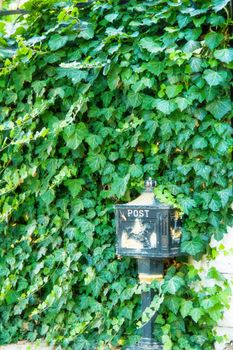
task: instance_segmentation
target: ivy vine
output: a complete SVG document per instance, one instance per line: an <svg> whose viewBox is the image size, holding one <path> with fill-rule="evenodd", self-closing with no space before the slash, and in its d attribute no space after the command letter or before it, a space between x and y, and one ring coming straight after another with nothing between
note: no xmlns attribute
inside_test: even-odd
<svg viewBox="0 0 233 350"><path fill-rule="evenodd" d="M133 259L117 260L115 254L115 229L113 204L133 199L141 191L144 179L150 175L158 180L157 196L178 205L185 215L182 250L198 259L205 253L212 254L208 244L212 236L221 241L227 225L232 225L230 206L232 199L231 124L231 110L230 89L233 49L229 47L231 19L227 0L166 1L162 0L96 1L82 8L74 1L35 0L25 3L25 9L31 14L20 17L12 23L0 21L0 151L1 176L0 197L0 319L0 343L4 344L22 339L34 340L41 337L63 349L110 349L136 342L136 323L140 318L140 291ZM213 329L223 313L230 291L225 279L212 267L205 277L213 283L203 287L198 271L186 261L168 262L166 275L162 284L153 286L161 291L163 300L156 323L155 337L164 343L164 350L209 350L218 339Z"/></svg>

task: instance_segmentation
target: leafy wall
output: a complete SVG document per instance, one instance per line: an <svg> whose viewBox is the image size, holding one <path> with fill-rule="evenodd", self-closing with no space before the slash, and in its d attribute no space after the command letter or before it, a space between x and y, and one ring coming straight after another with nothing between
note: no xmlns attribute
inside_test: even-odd
<svg viewBox="0 0 233 350"><path fill-rule="evenodd" d="M0 280L0 343L6 343L25 338L32 340L41 337L61 345L65 349L105 349L136 340L136 323L140 316L140 295L133 259L115 260L115 229L113 204L132 199L141 191L144 179L149 176L158 179L157 195L181 208L186 216L183 231L183 251L198 258L204 253L214 254L207 246L212 235L220 241L230 221L230 213L232 165L230 154L231 141L230 110L230 86L233 51L229 48L230 32L230 18L227 0L187 1L97 1L92 5L79 10L73 1L30 1L26 6L30 14L15 21L13 31L1 21L0 50L1 169ZM200 287L198 271L188 264L168 262L166 278L162 286L157 286L165 299L160 309L156 327L156 337L165 344L165 349L212 350L215 335L212 329L221 316L229 291L226 281L213 269L209 271L207 278L214 282L208 287Z"/></svg>

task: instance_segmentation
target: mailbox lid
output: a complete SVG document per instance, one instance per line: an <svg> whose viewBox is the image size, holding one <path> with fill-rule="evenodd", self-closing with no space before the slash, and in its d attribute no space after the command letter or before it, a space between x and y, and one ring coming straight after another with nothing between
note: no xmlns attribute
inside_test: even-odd
<svg viewBox="0 0 233 350"><path fill-rule="evenodd" d="M156 199L155 195L154 195L153 191L149 190L147 191L145 191L135 199L128 203L124 204L116 205L116 208L121 207L152 207L158 209L170 209L172 208L170 205L163 203Z"/></svg>

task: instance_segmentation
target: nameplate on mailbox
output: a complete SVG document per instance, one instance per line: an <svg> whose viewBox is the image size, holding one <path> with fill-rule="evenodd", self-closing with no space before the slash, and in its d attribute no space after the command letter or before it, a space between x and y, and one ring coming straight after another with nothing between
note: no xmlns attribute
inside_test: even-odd
<svg viewBox="0 0 233 350"><path fill-rule="evenodd" d="M146 209L119 209L119 212L120 220L126 221L127 220L133 220L137 218L150 219L156 218L156 214L154 210Z"/></svg>

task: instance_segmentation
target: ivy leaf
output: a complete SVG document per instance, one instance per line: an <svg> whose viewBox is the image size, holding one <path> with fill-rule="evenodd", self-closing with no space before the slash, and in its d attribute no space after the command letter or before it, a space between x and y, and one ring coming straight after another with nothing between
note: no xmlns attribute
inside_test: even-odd
<svg viewBox="0 0 233 350"><path fill-rule="evenodd" d="M165 114L170 114L176 109L176 105L173 101L158 99L156 99L155 104L156 102L156 107L157 109Z"/></svg>
<svg viewBox="0 0 233 350"><path fill-rule="evenodd" d="M231 0L213 0L213 2L214 8L213 6L214 11L218 12L219 11L223 9L230 1Z"/></svg>
<svg viewBox="0 0 233 350"><path fill-rule="evenodd" d="M204 72L203 77L207 82L210 86L216 86L221 84L226 80L227 76L227 72L225 71L217 71L219 72L210 69L206 69Z"/></svg>
<svg viewBox="0 0 233 350"><path fill-rule="evenodd" d="M76 129L75 125L70 125L64 129L63 137L66 143L67 147L68 147L74 150L78 148L78 147L81 143L83 139L84 138L80 135L78 133Z"/></svg>
<svg viewBox="0 0 233 350"><path fill-rule="evenodd" d="M153 74L157 76L159 76L164 70L165 66L164 62L158 61L149 61L148 63L144 63L143 62L142 67L146 69Z"/></svg>
<svg viewBox="0 0 233 350"><path fill-rule="evenodd" d="M201 58L195 57L193 57L190 62L190 66L192 71L195 72L200 72L202 70L202 66L203 62Z"/></svg>
<svg viewBox="0 0 233 350"><path fill-rule="evenodd" d="M11 290L7 291L7 292L5 296L5 299L8 305L15 304L13 303L17 302L18 298L19 298L19 294L15 291L14 290Z"/></svg>
<svg viewBox="0 0 233 350"><path fill-rule="evenodd" d="M130 92L127 97L127 98L129 105L133 107L134 108L135 108L141 105L141 104L143 100L142 95L140 93Z"/></svg>
<svg viewBox="0 0 233 350"><path fill-rule="evenodd" d="M119 15L118 13L112 13L114 14L109 14L104 17L107 21L112 23Z"/></svg>
<svg viewBox="0 0 233 350"><path fill-rule="evenodd" d="M208 298L206 299L205 299L201 301L201 305L204 309L208 309L211 308L216 304L216 300L215 300L212 298Z"/></svg>
<svg viewBox="0 0 233 350"><path fill-rule="evenodd" d="M221 33L211 32L209 33L205 36L205 42L208 47L212 50L216 48L224 38L224 37Z"/></svg>
<svg viewBox="0 0 233 350"><path fill-rule="evenodd" d="M206 165L202 162L197 162L194 164L194 168L196 172L196 174L202 177L206 180L208 181L209 180L209 176L211 172L212 168L210 166Z"/></svg>
<svg viewBox="0 0 233 350"><path fill-rule="evenodd" d="M228 63L227 64L233 61L233 48L225 48L227 49L216 50L214 53L214 57L220 61L224 63Z"/></svg>
<svg viewBox="0 0 233 350"><path fill-rule="evenodd" d="M203 251L203 243L200 237L196 237L190 241L186 241L182 243L181 250L182 252L187 253L192 256L194 256Z"/></svg>
<svg viewBox="0 0 233 350"><path fill-rule="evenodd" d="M165 283L165 291L171 294L176 294L177 291L185 284L184 279L179 276L173 276L169 281Z"/></svg>
<svg viewBox="0 0 233 350"><path fill-rule="evenodd" d="M94 27L92 23L83 22L80 27L81 30L78 36L87 40L92 39L94 36Z"/></svg>
<svg viewBox="0 0 233 350"><path fill-rule="evenodd" d="M212 212L211 212L209 216L209 220L208 220L211 225L217 228L219 226L221 217L220 218L219 214Z"/></svg>
<svg viewBox="0 0 233 350"><path fill-rule="evenodd" d="M86 139L86 141L89 145L92 150L96 149L100 144L101 146L102 141L103 141L102 137L98 136L100 135L90 134Z"/></svg>
<svg viewBox="0 0 233 350"><path fill-rule="evenodd" d="M79 335L76 340L74 344L76 350L86 350L90 347L90 343L89 342L83 335Z"/></svg>
<svg viewBox="0 0 233 350"><path fill-rule="evenodd" d="M97 171L104 167L105 163L106 163L106 159L104 155L102 154L94 153L90 152L87 158L87 162L89 166L92 173Z"/></svg>
<svg viewBox="0 0 233 350"><path fill-rule="evenodd" d="M179 202L181 206L183 211L184 211L184 213L188 214L193 207L196 207L196 202L192 199L188 197L184 198L179 199Z"/></svg>
<svg viewBox="0 0 233 350"><path fill-rule="evenodd" d="M180 307L180 303L182 299L178 297L174 296L170 297L168 297L166 301L166 304L169 310L171 310L176 316Z"/></svg>
<svg viewBox="0 0 233 350"><path fill-rule="evenodd" d="M72 80L73 84L76 84L83 80L87 80L86 79L88 75L88 72L80 69L74 68L67 68L59 67L58 69L57 67L58 78L65 77L66 77Z"/></svg>
<svg viewBox="0 0 233 350"><path fill-rule="evenodd" d="M190 315L190 311L192 310L193 306L193 305L192 301L188 300L183 300L181 306L180 311L183 318L184 318Z"/></svg>
<svg viewBox="0 0 233 350"><path fill-rule="evenodd" d="M194 308L190 311L190 315L195 322L197 323L203 314L203 312L201 308Z"/></svg>
<svg viewBox="0 0 233 350"><path fill-rule="evenodd" d="M41 194L41 199L45 202L48 207L52 201L53 201L55 197L55 193L53 189L50 189L47 191L42 195Z"/></svg>
<svg viewBox="0 0 233 350"><path fill-rule="evenodd" d="M4 58L9 58L13 57L16 53L16 50L11 49L7 48L0 48L0 58L6 59Z"/></svg>
<svg viewBox="0 0 233 350"><path fill-rule="evenodd" d="M120 80L119 73L119 68L117 67L113 67L115 68L112 68L109 72L107 79L108 85L111 91L115 90L116 89L118 85Z"/></svg>
<svg viewBox="0 0 233 350"><path fill-rule="evenodd" d="M232 197L233 193L232 188L228 188L230 189L225 189L217 192L218 195L221 199L222 207L224 208L227 204L230 198Z"/></svg>
<svg viewBox="0 0 233 350"><path fill-rule="evenodd" d="M74 198L79 194L82 189L82 185L85 183L83 179L69 179L64 182L65 186L67 186L73 198Z"/></svg>
<svg viewBox="0 0 233 350"><path fill-rule="evenodd" d="M209 208L214 211L219 211L221 207L221 201L217 198L212 198L212 199L209 204Z"/></svg>
<svg viewBox="0 0 233 350"><path fill-rule="evenodd" d="M55 51L63 47L64 47L68 40L68 36L62 36L58 34L53 34L55 35L52 35L48 43L49 47L52 51Z"/></svg>
<svg viewBox="0 0 233 350"><path fill-rule="evenodd" d="M162 51L163 51L163 47L158 43L154 41L151 37L146 37L142 39L141 39L139 43L140 46L148 51L152 53L158 53Z"/></svg>
<svg viewBox="0 0 233 350"><path fill-rule="evenodd" d="M190 40L183 46L183 51L186 53L194 53L192 52L200 48L200 43L198 41Z"/></svg>
<svg viewBox="0 0 233 350"><path fill-rule="evenodd" d="M130 175L127 175L123 178L116 176L114 176L114 179L111 186L111 194L117 196L117 198L119 198L123 197L127 189L128 182L130 178Z"/></svg>
<svg viewBox="0 0 233 350"><path fill-rule="evenodd" d="M208 143L204 137L200 136L198 136L198 135L194 137L192 144L192 148L195 149L203 149L207 147Z"/></svg>
<svg viewBox="0 0 233 350"><path fill-rule="evenodd" d="M186 98L182 97L179 97L175 98L175 101L178 106L178 107L180 110L181 111L185 110L189 105L189 101Z"/></svg>
<svg viewBox="0 0 233 350"><path fill-rule="evenodd" d="M183 86L181 85L169 85L171 86L167 86L166 89L166 93L168 97L168 98L172 98L176 96L183 90Z"/></svg>
<svg viewBox="0 0 233 350"><path fill-rule="evenodd" d="M215 99L214 101L207 105L206 109L217 119L219 120L223 118L230 110L231 112L231 106L232 104L230 99L225 99L227 98L220 100L219 99Z"/></svg>
<svg viewBox="0 0 233 350"><path fill-rule="evenodd" d="M143 176L143 171L141 166L136 164L132 164L131 166L130 164L130 175L131 173L132 177L136 177L137 178Z"/></svg>

